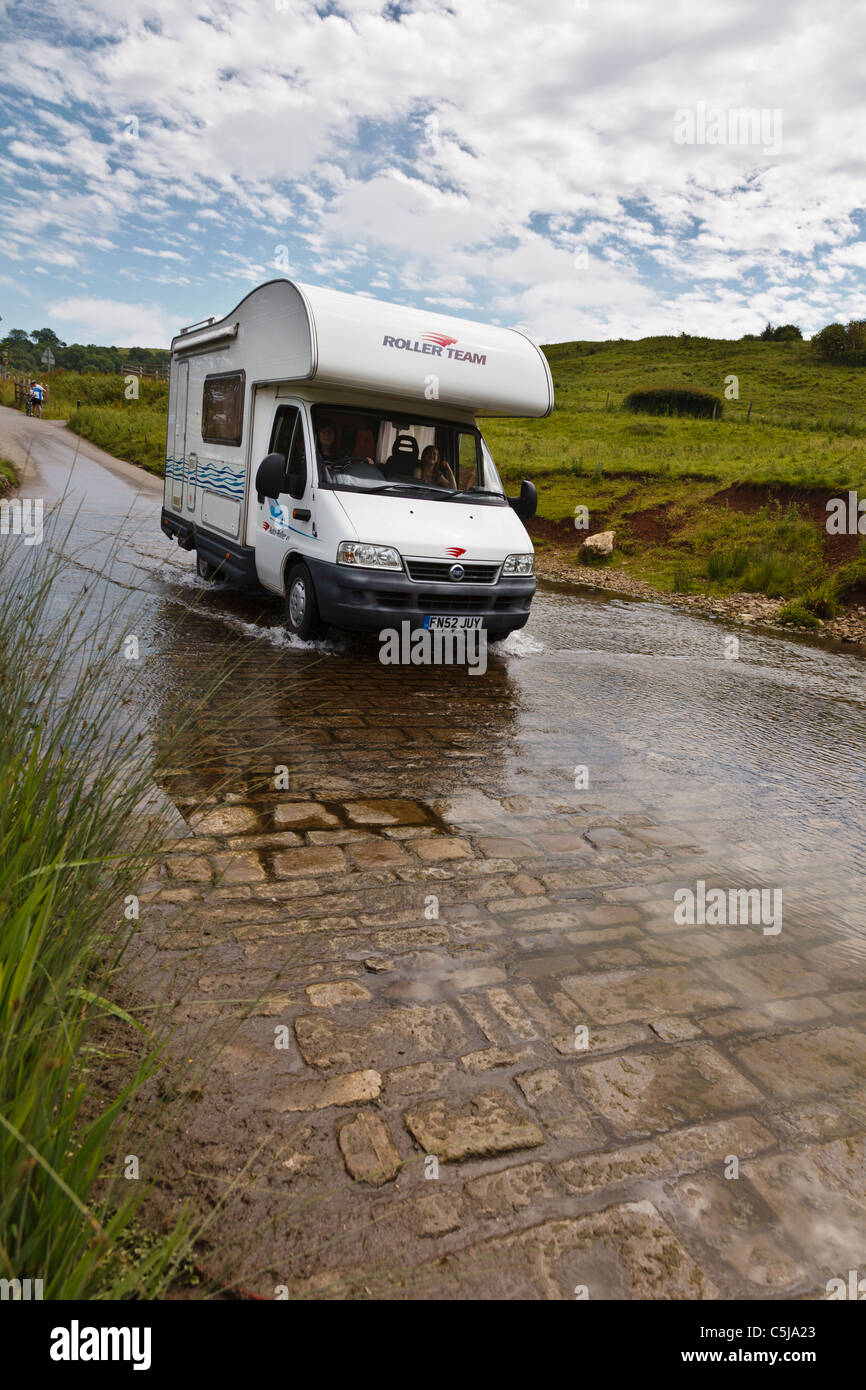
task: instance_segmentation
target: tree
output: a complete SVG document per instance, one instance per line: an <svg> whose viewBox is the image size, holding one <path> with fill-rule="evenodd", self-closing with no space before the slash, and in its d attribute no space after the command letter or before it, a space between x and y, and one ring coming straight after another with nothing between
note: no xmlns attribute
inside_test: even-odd
<svg viewBox="0 0 866 1390"><path fill-rule="evenodd" d="M55 351L62 350L67 346L65 342L61 341L56 333L50 327L31 331L30 338L41 348L49 347Z"/></svg>
<svg viewBox="0 0 866 1390"><path fill-rule="evenodd" d="M4 352L8 352L10 369L14 372L32 374L36 371L38 359L38 350L24 330L18 329L12 329L6 337L0 343L0 347Z"/></svg>
<svg viewBox="0 0 866 1390"><path fill-rule="evenodd" d="M774 341L778 342L802 340L802 333L799 327L794 324L775 326L769 321L760 335L760 339L764 341Z"/></svg>
<svg viewBox="0 0 866 1390"><path fill-rule="evenodd" d="M847 325L837 322L827 325L812 337L811 344L812 348L822 360L838 364L857 365L866 365L866 321L851 320Z"/></svg>
<svg viewBox="0 0 866 1390"><path fill-rule="evenodd" d="M47 327L27 332L19 328L11 329L0 342L0 350L8 353L10 369L15 373L33 376L43 375L46 370L40 359L49 347L55 356L58 369L78 372L118 373L127 361L165 370L170 355L166 349L110 346L63 342L52 328Z"/></svg>

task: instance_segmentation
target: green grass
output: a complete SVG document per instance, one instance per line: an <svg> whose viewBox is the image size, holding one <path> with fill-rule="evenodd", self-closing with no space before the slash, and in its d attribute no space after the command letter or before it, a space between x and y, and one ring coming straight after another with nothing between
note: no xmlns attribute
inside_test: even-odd
<svg viewBox="0 0 866 1390"><path fill-rule="evenodd" d="M79 410L73 410L67 417L68 427L112 455L132 462L159 476L164 476L165 454L165 411L154 405L149 406L142 401L122 406L84 406Z"/></svg>
<svg viewBox="0 0 866 1390"><path fill-rule="evenodd" d="M489 420L483 426L499 468L510 483L529 475L539 488L539 516L560 520L572 515L576 502L611 496L617 483L624 492L628 479L641 501L647 483L667 483L670 497L679 494L683 481L712 481L721 487L742 483L838 488L866 480L866 375L860 370L816 362L807 343L741 342L692 338L686 346L677 338L650 338L632 342L556 344L545 348L554 378L556 406L548 420ZM637 418L621 404L631 390L676 382L724 396L726 376L738 376L739 400L725 398L722 420Z"/></svg>
<svg viewBox="0 0 866 1390"><path fill-rule="evenodd" d="M42 1278L45 1298L159 1297L189 1254L190 1232L186 1217L133 1260L128 1253L148 1184L123 1179L123 1141L130 1104L161 1062L159 1044L117 1001L116 976L132 927L121 907L152 861L163 827L138 809L153 780L131 720L115 726L108 757L104 737L137 678L110 639L111 613L77 617L53 614L49 597L63 564L48 545L26 552L9 541L0 550L0 763L0 1127L0 1272L4 1278ZM124 1057L106 1096L103 1081L110 1053Z"/></svg>
<svg viewBox="0 0 866 1390"><path fill-rule="evenodd" d="M18 485L18 477L17 472L13 465L6 459L0 458L0 496L2 496Z"/></svg>
<svg viewBox="0 0 866 1390"><path fill-rule="evenodd" d="M804 599L797 599L785 605L779 612L778 621L784 625L803 628L814 628L820 626L820 620L811 610Z"/></svg>

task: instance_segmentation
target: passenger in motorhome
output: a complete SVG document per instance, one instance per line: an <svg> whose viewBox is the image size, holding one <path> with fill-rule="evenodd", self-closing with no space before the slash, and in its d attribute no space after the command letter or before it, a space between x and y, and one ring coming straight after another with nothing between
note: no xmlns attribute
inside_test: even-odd
<svg viewBox="0 0 866 1390"><path fill-rule="evenodd" d="M420 469L415 469L415 476L420 478L423 482L455 490L457 489L457 483L450 465L441 456L438 449L435 445L427 445L422 453L420 460Z"/></svg>
<svg viewBox="0 0 866 1390"><path fill-rule="evenodd" d="M362 458L370 464L374 464L375 444L373 432L369 427L362 427L356 430L353 446L353 457Z"/></svg>

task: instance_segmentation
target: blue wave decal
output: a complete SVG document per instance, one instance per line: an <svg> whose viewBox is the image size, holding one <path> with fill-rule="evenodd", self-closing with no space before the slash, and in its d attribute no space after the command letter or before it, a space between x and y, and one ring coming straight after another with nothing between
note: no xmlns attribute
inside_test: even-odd
<svg viewBox="0 0 866 1390"><path fill-rule="evenodd" d="M165 473L168 479L192 483L234 498L242 499L245 491L243 471L243 465L232 465L212 460L198 459L195 468L189 468L187 458L175 458L170 456L166 458Z"/></svg>

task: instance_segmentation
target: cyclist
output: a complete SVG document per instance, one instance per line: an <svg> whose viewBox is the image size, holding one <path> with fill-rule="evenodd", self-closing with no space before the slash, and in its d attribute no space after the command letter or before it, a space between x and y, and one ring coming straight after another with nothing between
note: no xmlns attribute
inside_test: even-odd
<svg viewBox="0 0 866 1390"><path fill-rule="evenodd" d="M40 418L42 417L45 388L39 383L33 380L30 385L30 399L31 413L36 415Z"/></svg>

